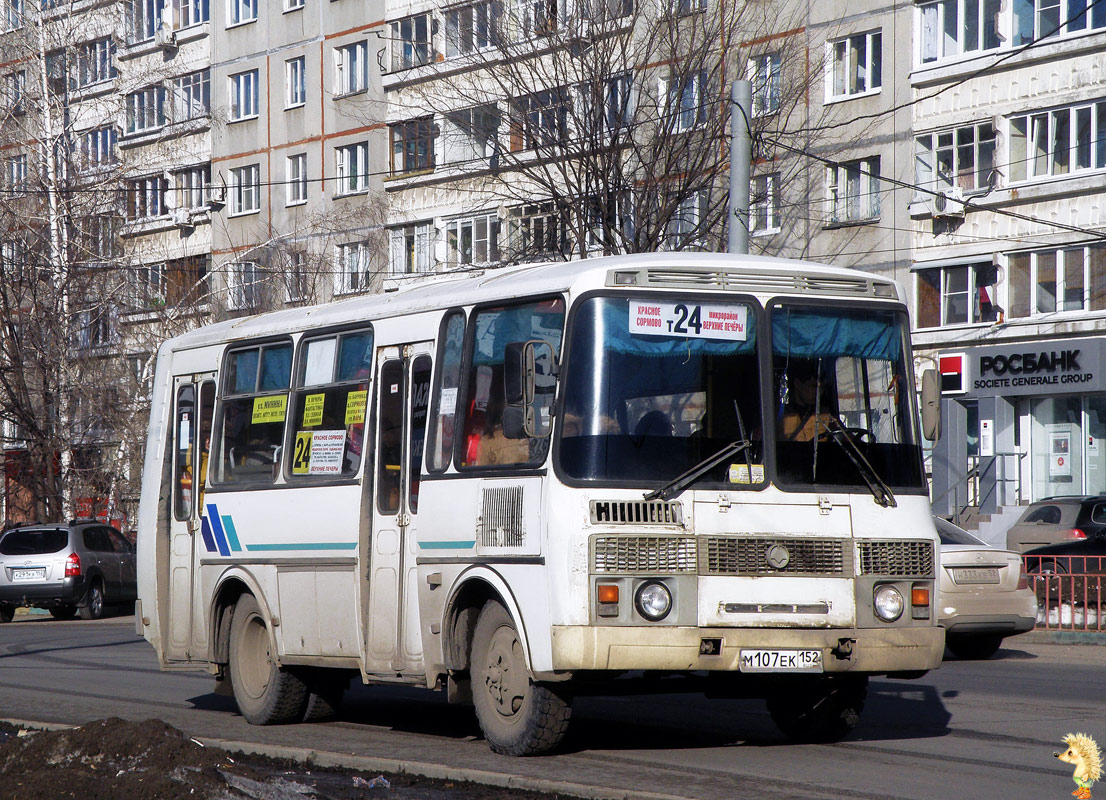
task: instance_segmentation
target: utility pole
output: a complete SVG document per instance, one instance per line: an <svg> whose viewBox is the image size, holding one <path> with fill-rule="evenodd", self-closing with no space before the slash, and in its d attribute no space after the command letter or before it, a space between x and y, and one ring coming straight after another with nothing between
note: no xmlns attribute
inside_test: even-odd
<svg viewBox="0 0 1106 800"><path fill-rule="evenodd" d="M748 254L751 141L749 121L751 117L751 83L746 80L735 80L731 87L731 136L728 235L728 251L733 254Z"/></svg>

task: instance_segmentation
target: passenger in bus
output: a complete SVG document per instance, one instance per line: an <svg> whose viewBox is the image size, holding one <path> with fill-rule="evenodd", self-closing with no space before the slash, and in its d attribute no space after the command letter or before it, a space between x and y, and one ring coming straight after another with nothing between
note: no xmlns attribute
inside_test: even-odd
<svg viewBox="0 0 1106 800"><path fill-rule="evenodd" d="M780 380L786 381L787 399L780 425L780 436L782 441L808 442L817 437L824 437L832 428L835 420L827 395L828 384L821 371L820 365L804 361L792 361Z"/></svg>
<svg viewBox="0 0 1106 800"><path fill-rule="evenodd" d="M530 442L528 438L514 439L508 438L503 432L503 407L488 405L486 423L477 447L476 465L481 466L515 464L527 463L530 459Z"/></svg>

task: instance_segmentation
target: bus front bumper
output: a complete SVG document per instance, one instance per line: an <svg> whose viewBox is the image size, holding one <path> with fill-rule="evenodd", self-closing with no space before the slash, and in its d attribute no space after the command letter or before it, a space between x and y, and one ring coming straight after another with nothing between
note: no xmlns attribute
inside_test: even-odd
<svg viewBox="0 0 1106 800"><path fill-rule="evenodd" d="M941 663L944 647L944 630L935 626L870 629L788 629L653 627L554 626L552 630L552 651L554 671L594 670L740 671L742 650L822 650L822 670L827 673L846 672L877 674L922 671L937 668Z"/></svg>

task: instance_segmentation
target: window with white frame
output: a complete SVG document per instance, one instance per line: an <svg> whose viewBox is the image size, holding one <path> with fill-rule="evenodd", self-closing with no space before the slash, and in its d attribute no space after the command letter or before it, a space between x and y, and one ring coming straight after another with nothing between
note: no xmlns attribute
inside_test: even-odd
<svg viewBox="0 0 1106 800"><path fill-rule="evenodd" d="M779 110L781 94L781 58L779 52L768 52L749 58L746 73L751 84L752 98L752 113L755 117L773 114Z"/></svg>
<svg viewBox="0 0 1106 800"><path fill-rule="evenodd" d="M880 215L880 195L879 190L880 160L878 156L846 162L827 167L826 175L830 223L842 223L873 220Z"/></svg>
<svg viewBox="0 0 1106 800"><path fill-rule="evenodd" d="M117 217L111 214L93 214L82 221L79 226L75 240L79 246L82 260L90 262L103 261L117 257L119 253L119 221Z"/></svg>
<svg viewBox="0 0 1106 800"><path fill-rule="evenodd" d="M627 242L632 242L635 234L634 205L632 193L612 191L591 196L582 205L580 212L584 217L584 245L589 255L613 255L627 252Z"/></svg>
<svg viewBox="0 0 1106 800"><path fill-rule="evenodd" d="M451 220L446 223L446 262L449 267L480 265L500 261L499 242L500 221L497 212L492 212Z"/></svg>
<svg viewBox="0 0 1106 800"><path fill-rule="evenodd" d="M367 89L368 79L367 42L361 41L335 48L336 94L344 95L361 92Z"/></svg>
<svg viewBox="0 0 1106 800"><path fill-rule="evenodd" d="M1010 254L1007 260L1007 274L1009 317L1020 318L1062 312L1106 311L1106 247L1100 245L1044 249L1036 251Z"/></svg>
<svg viewBox="0 0 1106 800"><path fill-rule="evenodd" d="M612 133L629 128L632 121L634 112L633 89L633 74L628 72L605 78L602 85L603 97L603 114L607 132Z"/></svg>
<svg viewBox="0 0 1106 800"><path fill-rule="evenodd" d="M230 215L238 215L252 213L260 211L260 169L258 164L252 164L230 169Z"/></svg>
<svg viewBox="0 0 1106 800"><path fill-rule="evenodd" d="M918 269L916 273L916 325L920 328L932 328L954 325L994 323L1000 312L997 295L998 269L991 261L984 261Z"/></svg>
<svg viewBox="0 0 1106 800"><path fill-rule="evenodd" d="M431 35L432 26L429 14L421 14L390 22L391 36L392 72L425 65L431 62L434 56Z"/></svg>
<svg viewBox="0 0 1106 800"><path fill-rule="evenodd" d="M174 120L178 122L210 116L210 70L206 69L182 76L174 80Z"/></svg>
<svg viewBox="0 0 1106 800"><path fill-rule="evenodd" d="M2 30L7 31L16 30L22 26L24 5L24 0L0 0L2 3Z"/></svg>
<svg viewBox="0 0 1106 800"><path fill-rule="evenodd" d="M502 4L499 0L485 0L474 4L452 9L445 12L445 45L447 58L452 58L487 49L496 46L500 40Z"/></svg>
<svg viewBox="0 0 1106 800"><path fill-rule="evenodd" d="M7 188L13 192L24 192L27 187L28 159L26 154L20 154L5 159L5 183Z"/></svg>
<svg viewBox="0 0 1106 800"><path fill-rule="evenodd" d="M669 0L668 5L669 13L676 16L683 16L705 10L707 6L707 0Z"/></svg>
<svg viewBox="0 0 1106 800"><path fill-rule="evenodd" d="M880 30L858 34L828 42L827 99L843 99L878 91L882 83L882 36Z"/></svg>
<svg viewBox="0 0 1106 800"><path fill-rule="evenodd" d="M76 335L76 345L79 349L86 350L105 346L113 342L114 334L112 321L113 309L108 305L98 305L75 312L74 328Z"/></svg>
<svg viewBox="0 0 1106 800"><path fill-rule="evenodd" d="M257 117L259 108L258 81L258 70L256 69L228 76L230 111L230 122Z"/></svg>
<svg viewBox="0 0 1106 800"><path fill-rule="evenodd" d="M92 129L82 134L80 140L80 147L81 161L86 167L93 168L104 166L116 163L117 132L113 126L108 125Z"/></svg>
<svg viewBox="0 0 1106 800"><path fill-rule="evenodd" d="M919 187L938 191L955 187L968 191L988 189L995 166L996 135L993 124L987 122L915 136L916 151L915 158L916 171L915 180Z"/></svg>
<svg viewBox="0 0 1106 800"><path fill-rule="evenodd" d="M431 117L389 125L392 158L391 172L398 173L427 170L434 168L434 125Z"/></svg>
<svg viewBox="0 0 1106 800"><path fill-rule="evenodd" d="M526 204L511 209L509 215L509 244L510 258L520 260L532 260L565 255L569 252L567 225L565 220L553 202Z"/></svg>
<svg viewBox="0 0 1106 800"><path fill-rule="evenodd" d="M634 6L633 0L583 0L580 4L580 13L582 18L594 23L604 23L610 21L624 19L632 14Z"/></svg>
<svg viewBox="0 0 1106 800"><path fill-rule="evenodd" d="M680 200L666 226L666 250L679 250L704 247L705 243L707 219L709 208L709 192L705 190L699 190L688 193Z"/></svg>
<svg viewBox="0 0 1106 800"><path fill-rule="evenodd" d="M227 18L228 20L228 27L235 25L242 24L256 20L258 15L258 0L227 0L228 6Z"/></svg>
<svg viewBox="0 0 1106 800"><path fill-rule="evenodd" d="M335 148L336 172L336 182L335 195L339 196L368 191L368 142L359 142Z"/></svg>
<svg viewBox="0 0 1106 800"><path fill-rule="evenodd" d="M511 0L512 22L515 37L520 40L524 40L534 37L552 34L556 30L559 11L559 0Z"/></svg>
<svg viewBox="0 0 1106 800"><path fill-rule="evenodd" d="M209 165L198 165L186 169L178 170L173 173L175 193L175 207L196 209L204 207L211 175Z"/></svg>
<svg viewBox="0 0 1106 800"><path fill-rule="evenodd" d="M754 176L750 182L749 231L754 235L768 234L778 232L781 227L779 189L780 173L770 173L770 174Z"/></svg>
<svg viewBox="0 0 1106 800"><path fill-rule="evenodd" d="M425 273L431 270L432 226L430 222L421 222L390 229L389 234L390 257L389 272L394 275Z"/></svg>
<svg viewBox="0 0 1106 800"><path fill-rule="evenodd" d="M1089 30L1098 30L1106 27L1106 4L1095 0L1018 0L1006 4L1012 17L1010 28L1013 34L1010 38L1010 46L1019 47L1038 40L1081 34Z"/></svg>
<svg viewBox="0 0 1106 800"><path fill-rule="evenodd" d="M517 123L511 126L511 151L552 146L564 142L568 135L569 111L571 104L571 96L567 89L557 88L533 93L514 99L513 112Z"/></svg>
<svg viewBox="0 0 1106 800"><path fill-rule="evenodd" d="M126 190L126 216L129 221L140 221L164 216L168 211L166 203L167 179L162 175L144 177L128 180Z"/></svg>
<svg viewBox="0 0 1106 800"><path fill-rule="evenodd" d="M80 45L77 55L78 67L77 87L84 87L107 81L115 77L116 73L115 62L115 44L110 37L105 37Z"/></svg>
<svg viewBox="0 0 1106 800"><path fill-rule="evenodd" d="M1043 178L1106 168L1106 99L1096 102L1014 116L1009 119L1009 177L1011 182Z"/></svg>
<svg viewBox="0 0 1106 800"><path fill-rule="evenodd" d="M264 280L264 270L261 265L251 261L234 262L228 266L227 275L228 290L227 301L228 308L235 310L255 309L261 306L263 300Z"/></svg>
<svg viewBox="0 0 1106 800"><path fill-rule="evenodd" d="M151 86L129 94L126 100L126 130L128 134L135 134L163 127L166 123L165 103L166 89L161 86Z"/></svg>
<svg viewBox="0 0 1106 800"><path fill-rule="evenodd" d="M152 39L162 22L162 0L128 0L126 8L128 42L132 44Z"/></svg>
<svg viewBox="0 0 1106 800"><path fill-rule="evenodd" d="M154 304L159 305L164 303L167 291L167 283L166 268L163 262L139 264L131 270L132 280L132 298L137 308L142 309Z"/></svg>
<svg viewBox="0 0 1106 800"><path fill-rule="evenodd" d="M293 11L303 9L306 0L285 0L284 7L284 11Z"/></svg>
<svg viewBox="0 0 1106 800"><path fill-rule="evenodd" d="M3 99L6 107L14 113L25 110L22 106L26 91L26 70L18 70L4 75L4 83L3 87L4 95Z"/></svg>
<svg viewBox="0 0 1106 800"><path fill-rule="evenodd" d="M916 49L919 63L926 64L972 53L997 49L1003 45L999 30L1002 0L933 0L916 4Z"/></svg>
<svg viewBox="0 0 1106 800"><path fill-rule="evenodd" d="M334 293L338 295L369 291L371 287L370 246L368 242L355 242L338 245L336 249L334 284Z"/></svg>
<svg viewBox="0 0 1106 800"><path fill-rule="evenodd" d="M173 21L174 31L188 28L208 22L210 18L210 0L172 0L173 10Z"/></svg>
<svg viewBox="0 0 1106 800"><path fill-rule="evenodd" d="M305 56L300 56L285 61L285 108L292 108L304 105L306 99Z"/></svg>
<svg viewBox="0 0 1106 800"><path fill-rule="evenodd" d="M308 184L307 171L307 153L300 153L286 157L286 205L290 206L305 203L307 199Z"/></svg>
<svg viewBox="0 0 1106 800"><path fill-rule="evenodd" d="M679 133L691 130L705 123L707 109L704 96L705 76L704 71L695 71L687 74L670 76L663 82L661 95L665 98L666 117L672 132Z"/></svg>
<svg viewBox="0 0 1106 800"><path fill-rule="evenodd" d="M312 278L308 271L307 254L300 250L292 250L287 253L288 262L285 274L285 302L290 303L298 303L309 299L312 292Z"/></svg>
<svg viewBox="0 0 1106 800"><path fill-rule="evenodd" d="M499 110L494 103L451 112L445 115L443 137L443 155L445 163L460 163L488 161L498 149Z"/></svg>

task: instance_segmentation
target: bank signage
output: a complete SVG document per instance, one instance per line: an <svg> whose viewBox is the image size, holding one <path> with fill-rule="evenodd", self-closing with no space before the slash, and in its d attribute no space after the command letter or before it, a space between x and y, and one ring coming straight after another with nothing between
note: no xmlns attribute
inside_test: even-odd
<svg viewBox="0 0 1106 800"><path fill-rule="evenodd" d="M1104 342L1100 339L1073 340L1029 343L989 347L980 347L967 351L966 365L968 373L963 380L964 389L969 396L1081 394L1106 390L1106 368L1103 364Z"/></svg>

